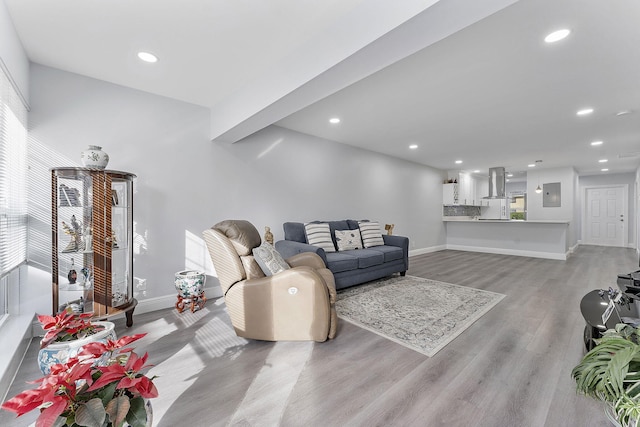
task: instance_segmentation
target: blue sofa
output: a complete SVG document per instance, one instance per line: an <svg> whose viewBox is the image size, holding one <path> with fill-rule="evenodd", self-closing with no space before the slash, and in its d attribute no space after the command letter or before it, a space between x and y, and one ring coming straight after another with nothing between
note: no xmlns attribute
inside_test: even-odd
<svg viewBox="0 0 640 427"><path fill-rule="evenodd" d="M285 259L302 252L314 252L322 258L328 269L332 271L335 279L336 289L340 289L399 273L404 276L408 268L408 259L409 239L405 237L392 235L383 235L384 245L361 249L333 252L325 252L322 248L308 244L305 232L304 223L296 222L287 222L283 224L285 240L276 241L275 248ZM335 246L335 230L353 230L358 229L358 221L352 220L341 220L339 221L321 221L328 223Z"/></svg>

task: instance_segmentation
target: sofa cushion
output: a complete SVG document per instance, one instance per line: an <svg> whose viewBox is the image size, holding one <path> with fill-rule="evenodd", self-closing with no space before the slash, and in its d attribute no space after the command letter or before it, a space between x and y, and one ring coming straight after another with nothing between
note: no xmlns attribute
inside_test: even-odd
<svg viewBox="0 0 640 427"><path fill-rule="evenodd" d="M382 246L375 246L366 250L381 252L384 256L384 262L388 262L396 260L403 259L404 253L402 248L395 246L391 246L386 245Z"/></svg>
<svg viewBox="0 0 640 427"><path fill-rule="evenodd" d="M266 276L271 276L290 268L289 266L271 244L265 242L253 249L253 255L256 261L263 271Z"/></svg>
<svg viewBox="0 0 640 427"><path fill-rule="evenodd" d="M358 257L350 254L347 252L335 252L333 253L326 253L327 266L333 273L337 273L345 271L354 270L358 269ZM356 253L360 251L358 251L351 251Z"/></svg>
<svg viewBox="0 0 640 427"><path fill-rule="evenodd" d="M358 259L358 268L367 268L375 265L379 265L384 263L384 254L378 251L367 249L362 249L353 251Z"/></svg>
<svg viewBox="0 0 640 427"><path fill-rule="evenodd" d="M362 243L359 230L336 230L335 235L338 251L362 249Z"/></svg>
<svg viewBox="0 0 640 427"><path fill-rule="evenodd" d="M338 220L336 221L326 221L327 225L328 223L332 234L333 235L334 234L336 230L346 230L350 229L349 225L347 221L348 220Z"/></svg>
<svg viewBox="0 0 640 427"><path fill-rule="evenodd" d="M364 248L367 248L384 245L379 223L374 221L359 221L358 223Z"/></svg>
<svg viewBox="0 0 640 427"><path fill-rule="evenodd" d="M331 236L331 232L328 223L315 223L306 223L304 224L307 241L307 243L316 246L323 248L325 252L335 252L335 248L334 243Z"/></svg>
<svg viewBox="0 0 640 427"><path fill-rule="evenodd" d="M285 240L294 241L302 243L307 243L304 224L300 222L284 222L283 227Z"/></svg>

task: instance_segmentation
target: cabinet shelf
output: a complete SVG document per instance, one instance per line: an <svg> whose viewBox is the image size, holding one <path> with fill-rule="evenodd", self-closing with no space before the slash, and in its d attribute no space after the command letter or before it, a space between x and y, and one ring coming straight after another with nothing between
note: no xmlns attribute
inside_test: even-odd
<svg viewBox="0 0 640 427"><path fill-rule="evenodd" d="M133 311L137 303L133 296L133 213L133 174L126 172L80 168L52 168L52 295L54 315L69 306L74 312L91 312L95 317L106 318L124 312L127 316L127 326L131 326Z"/></svg>

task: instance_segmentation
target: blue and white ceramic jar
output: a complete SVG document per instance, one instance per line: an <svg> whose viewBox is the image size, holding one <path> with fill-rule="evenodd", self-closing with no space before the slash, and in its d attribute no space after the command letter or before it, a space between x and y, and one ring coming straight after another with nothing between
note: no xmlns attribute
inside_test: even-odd
<svg viewBox="0 0 640 427"><path fill-rule="evenodd" d="M190 305L192 312L203 307L206 300L204 293L204 287L206 279L206 274L200 271L186 270L175 273L175 287L178 293L178 301L175 305L179 312L182 312L186 305Z"/></svg>
<svg viewBox="0 0 640 427"><path fill-rule="evenodd" d="M38 366L44 375L49 375L51 366L58 363L66 363L70 358L74 357L81 352L83 346L92 342L100 342L105 343L109 340L116 340L115 326L113 322L103 321L92 321L91 323L101 329L95 333L84 338L70 341L58 342L52 342L46 347L39 350L38 357ZM105 360L98 359L97 363L106 363L107 354L103 355Z"/></svg>

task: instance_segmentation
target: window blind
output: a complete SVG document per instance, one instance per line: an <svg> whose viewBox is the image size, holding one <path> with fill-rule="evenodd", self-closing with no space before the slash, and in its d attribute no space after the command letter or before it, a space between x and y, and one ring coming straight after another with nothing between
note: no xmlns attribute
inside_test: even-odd
<svg viewBox="0 0 640 427"><path fill-rule="evenodd" d="M0 68L0 278L26 260L27 234L27 133L26 127L27 111L21 99L2 68Z"/></svg>

